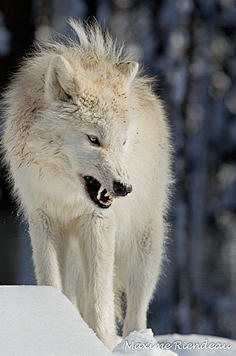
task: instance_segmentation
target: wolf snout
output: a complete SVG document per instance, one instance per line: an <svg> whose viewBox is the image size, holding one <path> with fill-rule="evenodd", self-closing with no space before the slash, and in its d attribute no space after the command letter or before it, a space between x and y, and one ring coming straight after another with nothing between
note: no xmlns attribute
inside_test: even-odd
<svg viewBox="0 0 236 356"><path fill-rule="evenodd" d="M132 192L132 185L122 182L118 181L114 181L113 184L113 188L114 192L116 195L117 196L125 196L130 193Z"/></svg>

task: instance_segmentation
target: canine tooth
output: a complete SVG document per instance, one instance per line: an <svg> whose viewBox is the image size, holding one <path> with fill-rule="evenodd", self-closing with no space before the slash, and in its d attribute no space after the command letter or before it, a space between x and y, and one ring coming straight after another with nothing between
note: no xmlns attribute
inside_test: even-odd
<svg viewBox="0 0 236 356"><path fill-rule="evenodd" d="M109 195L107 191L104 195L104 197L108 197Z"/></svg>
<svg viewBox="0 0 236 356"><path fill-rule="evenodd" d="M104 189L101 184L101 188L100 186L98 193L97 194L97 199L100 200L101 198L101 194Z"/></svg>

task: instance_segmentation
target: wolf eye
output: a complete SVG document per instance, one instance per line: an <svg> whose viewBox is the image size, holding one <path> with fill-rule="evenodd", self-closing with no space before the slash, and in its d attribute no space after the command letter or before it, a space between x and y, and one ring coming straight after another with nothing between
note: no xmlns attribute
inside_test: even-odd
<svg viewBox="0 0 236 356"><path fill-rule="evenodd" d="M96 136L89 136L88 134L88 138L90 141L91 142L95 145L100 146L100 143Z"/></svg>

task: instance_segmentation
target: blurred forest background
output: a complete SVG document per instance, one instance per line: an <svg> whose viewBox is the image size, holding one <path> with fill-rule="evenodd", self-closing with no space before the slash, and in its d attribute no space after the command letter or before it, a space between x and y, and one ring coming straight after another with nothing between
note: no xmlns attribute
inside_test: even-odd
<svg viewBox="0 0 236 356"><path fill-rule="evenodd" d="M89 0L0 0L0 85L2 90L8 82L11 74L17 68L20 58L32 49L33 42L36 38L47 39L52 31L67 32L66 20L68 16L88 19L94 16L104 25L121 41L125 40L128 50L136 53L147 69L147 73L158 77L157 93L163 98L168 113L173 135L173 142L176 152L174 164L176 179L176 187L169 216L172 226L168 247L168 258L156 297L152 303L149 315L149 326L158 334L178 332L183 333L202 333L236 338L236 153L236 4L235 0ZM1 169L0 196L0 284L35 284L32 266L30 242L26 226L18 220L15 207L9 196L9 191L4 180L4 173Z"/></svg>

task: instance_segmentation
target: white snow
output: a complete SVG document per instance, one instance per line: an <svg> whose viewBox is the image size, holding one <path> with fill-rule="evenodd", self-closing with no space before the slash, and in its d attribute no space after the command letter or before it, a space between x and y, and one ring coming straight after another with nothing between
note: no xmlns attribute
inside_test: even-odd
<svg viewBox="0 0 236 356"><path fill-rule="evenodd" d="M176 355L183 356L236 356L236 341L209 336L197 335L163 335L154 338L151 330L149 329L131 333L130 335L119 343L112 354L103 344L83 320L78 311L64 295L59 293L52 287L40 286L0 286L0 356L76 356L122 356L126 355L143 356L172 356Z"/></svg>
<svg viewBox="0 0 236 356"><path fill-rule="evenodd" d="M21 286L14 286L10 287L0 287L0 356L76 356L80 355L87 356L98 356L102 355L107 356L112 355L111 353L96 336L94 333L83 320L78 311L64 295L59 293L53 287Z"/></svg>

